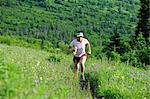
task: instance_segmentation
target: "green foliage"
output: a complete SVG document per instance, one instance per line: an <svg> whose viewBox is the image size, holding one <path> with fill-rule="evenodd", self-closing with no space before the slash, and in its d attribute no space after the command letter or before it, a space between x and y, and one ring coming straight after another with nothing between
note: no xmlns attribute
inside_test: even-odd
<svg viewBox="0 0 150 99"><path fill-rule="evenodd" d="M13 46L8 46L1 44L0 45L0 98L18 98L20 97L25 98L43 98L41 97L50 98L74 98L83 99L90 95L85 94L80 90L79 86L79 82L73 80L73 72L70 67L72 60L71 56L61 53L57 51L52 53L49 53L44 51L40 51L32 49ZM148 71L130 66L121 62L109 61L103 56L101 60L97 60L93 58L87 60L86 73L86 77L89 79L90 87L92 91L96 97L112 98L117 99L115 98L119 98L127 99L125 98L135 99L139 99L148 98L149 93L147 88L149 80ZM53 61L47 61L48 58Z"/></svg>
<svg viewBox="0 0 150 99"><path fill-rule="evenodd" d="M68 60L71 64L71 56L65 55L69 53L68 46L75 32L81 30L85 31L85 35L91 43L92 47L92 53L97 59L101 59L101 61L97 60L88 60L86 70L91 71L87 73L90 81L92 91L94 92L97 97L112 98L126 98L139 99L148 98L148 91L147 87L149 75L146 70L134 68L129 66L129 63L136 67L143 67L149 70L150 49L148 35L148 25L149 19L148 14L148 0L141 0L140 19L137 27L138 18L137 17L140 6L140 0L89 0L0 0L0 43L10 45L16 45L14 48L0 44L0 98L53 98L74 98L82 99L88 96L83 95L78 85L72 78L73 74L69 68ZM22 48L16 47L17 46L46 50L47 52ZM132 36L135 31L137 25L136 37L132 40ZM106 53L109 57L108 62L104 53ZM127 62L127 64L119 63L122 61ZM109 60L114 58L115 62ZM62 54L63 51L66 54Z"/></svg>
<svg viewBox="0 0 150 99"><path fill-rule="evenodd" d="M135 34L135 37L138 37L139 34L142 33L145 39L147 44L149 44L149 36L150 26L149 25L150 23L149 18L150 20L149 11L149 0L140 0L141 4L140 2L141 6L140 11L138 16L139 18L138 26L137 26Z"/></svg>
<svg viewBox="0 0 150 99"><path fill-rule="evenodd" d="M149 49L150 49L148 45L147 46L147 42L146 38L144 38L142 33L139 34L136 38L131 36L129 38L131 39L126 39L126 37L122 37L117 33L115 33L114 36L111 37L110 42L108 46L106 46L106 48L104 52L108 52L105 54L107 55L109 59L110 58L114 60L118 61L120 60L124 62L128 62L132 65L136 67L142 67L146 69L150 63L149 62L150 57L149 56Z"/></svg>
<svg viewBox="0 0 150 99"><path fill-rule="evenodd" d="M133 47L133 48L128 51L127 52L123 54L122 59L123 61L127 61L131 63L133 66L138 67L143 67L147 69L149 64L150 64L149 61L150 57L149 52L150 54L149 50L150 52L150 47L148 46L147 45L146 41L142 34L143 33L139 34L136 40L134 40L134 45L129 45ZM131 44L133 44L132 42Z"/></svg>
<svg viewBox="0 0 150 99"><path fill-rule="evenodd" d="M73 74L69 68L68 61L67 63L63 62L62 63L58 62L52 63L54 62L50 62L46 59L48 58L50 54L55 54L53 53L49 53L44 51L40 51L33 49L19 47L13 46L8 46L1 44L0 45L0 98L20 98L27 98L32 99L33 97L37 99L43 98L47 98L51 99L58 98L58 99L63 98L76 98L76 94L77 95L79 99L84 99L82 98L86 97L80 89L77 81L73 80ZM70 58L67 56L64 58L60 58L64 61L68 60ZM59 53L58 56L60 55Z"/></svg>
<svg viewBox="0 0 150 99"><path fill-rule="evenodd" d="M10 0L1 0L4 2L10 1L11 8L2 3L0 8L1 10L0 14L1 16L0 34L4 34L17 35L38 38L43 35L47 41L48 40L52 41L55 39L65 41L63 42L68 43L70 42L72 37L76 31L83 30L89 39L91 34L95 37L99 38L101 36L98 34L105 34L103 38L102 37L103 41L108 41L107 37L110 37L112 33L113 33L115 28L118 28L119 33L124 34L131 34L134 32L134 28L136 24L137 20L136 15L137 17L140 2L138 1L140 0L136 1L129 2L117 0L116 1L112 1L100 0L102 1L95 0L91 1L91 0L84 1L80 0L17 0L12 1ZM90 40L92 43L97 42L99 42L99 39L95 39L94 42L92 37ZM98 47L98 44L93 45Z"/></svg>
<svg viewBox="0 0 150 99"><path fill-rule="evenodd" d="M71 53L70 52L68 46L69 48L69 45L64 43L63 41L62 41L58 43L58 48L62 50L62 52L66 53L67 54Z"/></svg>
<svg viewBox="0 0 150 99"><path fill-rule="evenodd" d="M51 54L50 56L49 54L48 60L51 62L61 62L62 59L63 61L63 57L55 54Z"/></svg>
<svg viewBox="0 0 150 99"><path fill-rule="evenodd" d="M28 38L21 38L23 37L19 38L21 37L9 36L0 36L0 43L2 43L10 45L16 45L24 47L29 47L39 49L39 45L38 47L39 43L39 40L38 40L31 38L32 39Z"/></svg>
<svg viewBox="0 0 150 99"><path fill-rule="evenodd" d="M38 39L32 38L23 37L17 36L0 36L0 43L10 45L14 45L24 47L37 49L41 49L45 50L49 52L54 52L54 49L52 47L52 43L48 41L43 41Z"/></svg>
<svg viewBox="0 0 150 99"><path fill-rule="evenodd" d="M145 38L149 37L147 35L148 28L147 24L144 28L143 21L146 25L148 21L147 10L147 0L143 1L137 0L132 1L130 0L122 0L124 1L116 0L92 0L94 1L88 0L30 0L1 0L0 5L1 12L0 13L0 35L9 35L20 36L26 41L19 40L13 41L6 37L8 39L3 39L2 43L6 43L10 45L13 43L16 45L46 50L53 53L54 48L60 48L63 52L68 53L67 46L70 42L77 31L82 30L85 32L85 37L87 37L90 42L92 46L94 51L92 51L93 55L97 57L97 59L101 59L103 52L113 59L116 55L121 56L124 54L125 60L123 56L121 59L127 61L126 56L132 57L130 61L134 59L134 63L140 60L141 63L147 64L148 57L142 55L147 55L148 48L143 48L147 50L141 51L136 52L137 56L129 54L125 55L131 50L127 43L131 38L129 38L135 31L137 26L137 32L135 33L139 34L141 28ZM138 26L137 25L138 18L137 17L139 8L142 14L141 15L140 19ZM149 39L145 39L147 44L148 40ZM142 15L146 15L145 19ZM145 3L146 8L143 7ZM35 38L38 39L40 40L35 40ZM135 59L135 57L140 57L138 58ZM144 10L146 13L144 14ZM141 10L140 8L141 4ZM131 49L134 50L136 49Z"/></svg>
<svg viewBox="0 0 150 99"><path fill-rule="evenodd" d="M148 71L147 71L143 69L139 69L123 63L114 61L109 61L104 58L103 58L101 62L92 62L93 65L92 65L90 69L89 76L91 87L92 88L94 92L96 97L102 98L115 99L125 99L129 98L132 99L149 98L148 93L147 86L149 75Z"/></svg>
<svg viewBox="0 0 150 99"><path fill-rule="evenodd" d="M98 59L102 59L103 55L104 57L105 55L102 51L103 48L98 46L96 47L92 47L92 55L91 53L92 56L97 58Z"/></svg>
<svg viewBox="0 0 150 99"><path fill-rule="evenodd" d="M94 0L92 1L90 0L36 0L1 0L0 7L1 10L0 15L0 35L12 35L19 36L23 37L25 41L19 40L14 41L15 45L23 46L28 47L46 50L53 53L54 48L60 48L63 52L68 53L67 46L70 42L77 31L82 30L85 32L85 37L87 37L91 44L93 49L92 54L98 58L96 59L101 59L105 52L109 57L113 56L111 51L116 51L114 52L121 55L126 52L126 48L124 44L124 39L128 37L134 33L136 25L138 20L137 15L140 8L140 0L134 1L127 0L123 1L117 0L113 1L109 0L100 0L102 1ZM9 40L3 40L2 44L3 43L12 44L12 42L9 37ZM36 38L40 40L37 40L31 38Z"/></svg>
<svg viewBox="0 0 150 99"><path fill-rule="evenodd" d="M114 51L111 51L111 58L116 61L120 61L121 56L120 55L120 54Z"/></svg>

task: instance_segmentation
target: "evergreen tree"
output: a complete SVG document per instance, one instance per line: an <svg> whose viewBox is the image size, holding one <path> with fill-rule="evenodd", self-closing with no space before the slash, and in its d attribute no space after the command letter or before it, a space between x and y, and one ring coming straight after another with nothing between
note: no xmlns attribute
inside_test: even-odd
<svg viewBox="0 0 150 99"><path fill-rule="evenodd" d="M117 55L121 54L122 50L121 49L121 43L120 39L121 41L120 34L116 31L118 30L116 30L113 35L112 35L110 39L110 43L108 45L105 50L107 50L106 53L107 51L107 55L109 59L110 57L114 59L116 56ZM115 57L114 55L115 52Z"/></svg>
<svg viewBox="0 0 150 99"><path fill-rule="evenodd" d="M149 40L149 36L150 26L149 27L150 21L149 23L150 16L149 1L150 0L140 0L141 2L141 6L138 18L139 18L139 21L135 32L135 36L132 38L131 39L131 44L130 42L132 49L132 50L126 54L126 52L124 55L129 57L129 59L133 66L138 67L144 67L150 64L149 58L150 60L149 49L149 44L150 44Z"/></svg>
<svg viewBox="0 0 150 99"><path fill-rule="evenodd" d="M141 1L141 5L140 12L138 18L139 16L139 22L137 27L136 34L135 35L137 39L137 37L140 33L141 31L143 35L146 40L147 44L148 42L150 27L150 21L148 21L150 18L150 14L149 3L150 5L149 0L139 0Z"/></svg>

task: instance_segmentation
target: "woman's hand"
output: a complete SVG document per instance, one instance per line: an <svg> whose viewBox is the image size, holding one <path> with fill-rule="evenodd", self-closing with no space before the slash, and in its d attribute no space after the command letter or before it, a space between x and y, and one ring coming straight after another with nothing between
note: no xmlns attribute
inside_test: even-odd
<svg viewBox="0 0 150 99"><path fill-rule="evenodd" d="M91 52L86 53L89 55L91 55Z"/></svg>
<svg viewBox="0 0 150 99"><path fill-rule="evenodd" d="M75 56L77 52L77 47L73 47L72 50L73 55Z"/></svg>

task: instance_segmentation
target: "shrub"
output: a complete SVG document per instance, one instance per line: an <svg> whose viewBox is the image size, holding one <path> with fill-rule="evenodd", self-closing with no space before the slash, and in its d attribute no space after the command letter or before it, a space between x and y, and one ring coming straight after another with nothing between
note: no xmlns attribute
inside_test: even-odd
<svg viewBox="0 0 150 99"><path fill-rule="evenodd" d="M51 62L61 62L62 58L62 56L54 54L50 54L52 55L49 55L48 60Z"/></svg>

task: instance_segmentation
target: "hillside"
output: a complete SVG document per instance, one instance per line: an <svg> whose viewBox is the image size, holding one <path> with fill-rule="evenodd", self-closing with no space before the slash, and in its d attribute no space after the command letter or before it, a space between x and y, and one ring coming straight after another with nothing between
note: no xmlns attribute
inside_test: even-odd
<svg viewBox="0 0 150 99"><path fill-rule="evenodd" d="M0 43L0 98L5 99L3 98L8 98L12 99L17 98L22 98L33 99L33 97L37 99L46 98L53 99L57 98L61 99L62 97L67 98L76 97L78 94L80 98L85 97L78 86L76 81L73 80L72 75L73 77L73 73L72 71L69 67L72 61L68 58L71 56L67 56L60 61L67 61L65 62L57 62L59 63L53 62L49 62L48 60L50 55L52 55L52 54L42 51L30 49L23 48L14 46L10 46L2 45ZM60 56L64 56L64 54L59 54L58 57Z"/></svg>
<svg viewBox="0 0 150 99"><path fill-rule="evenodd" d="M54 53L50 53L45 51L35 49L19 47L15 46L9 46L0 44L0 98L12 98L10 99L19 98L24 98L33 99L33 97L37 99L45 98L48 99L56 99L54 98L63 99L67 99L65 98L73 99L75 98L80 99L91 98L91 92L85 92L80 89L80 86L78 81L73 80L72 61L72 56L59 52ZM127 98L132 99L149 99L149 88L148 88L150 80L150 76L149 71L144 70L133 67L128 64L124 64L118 61L116 62L107 60L107 57L101 60L97 60L93 58L89 58L86 63L86 75L89 75L89 81L91 90L94 92L95 97L102 97L114 99L118 98L127 99Z"/></svg>
<svg viewBox="0 0 150 99"><path fill-rule="evenodd" d="M123 37L129 37L129 35L133 35L136 26L138 21L137 17L139 12L138 11L140 7L140 0L0 0L0 34L3 35L9 34L12 35L17 35L37 38L40 39L45 39L51 41L55 44L60 41L65 41L63 42L69 43L77 31L82 30L85 32L85 37L87 37L91 42L93 47L98 45L98 46L102 47L102 45L106 45L110 41L110 37L116 33L118 33ZM128 39L125 40L128 41Z"/></svg>
<svg viewBox="0 0 150 99"><path fill-rule="evenodd" d="M0 99L10 98L11 99L33 99L33 97L37 99L45 98L48 99L92 99L90 97L112 99L149 99L150 74L149 69L150 71L150 52L148 32L149 26L148 6L147 0L0 0ZM87 60L86 65L85 75L88 80L87 83L88 85L87 90L82 90L80 82L73 79L73 71L72 56L68 48L70 41L74 38L76 31L84 30L84 37L90 41L91 45L92 53Z"/></svg>
<svg viewBox="0 0 150 99"><path fill-rule="evenodd" d="M33 39L38 39L38 46L41 42L41 49L45 49L44 47L48 45L54 48L58 48L65 51L65 49L73 38L76 32L82 30L84 31L84 36L90 41L92 48L92 55L98 59L102 58L104 54L109 58L113 59L118 58L123 62L129 61L133 66L138 67L142 67L146 68L150 63L148 54L149 50L148 45L148 38L146 41L145 38L147 38L143 32L144 38L140 33L135 33L136 31L140 31L141 26L145 24L150 24L148 23L143 23L142 21L142 25L140 25L141 19L140 18L140 14L145 12L139 12L145 10L143 5L148 6L146 1L140 2L140 0L0 0L0 35L5 36L15 36L24 39L24 38L29 42L35 43ZM146 19L143 18L144 22L148 22L148 18ZM1 43L5 42L1 40ZM146 30L145 28L141 30ZM136 38L133 37L136 35ZM45 48L48 49L49 47Z"/></svg>

